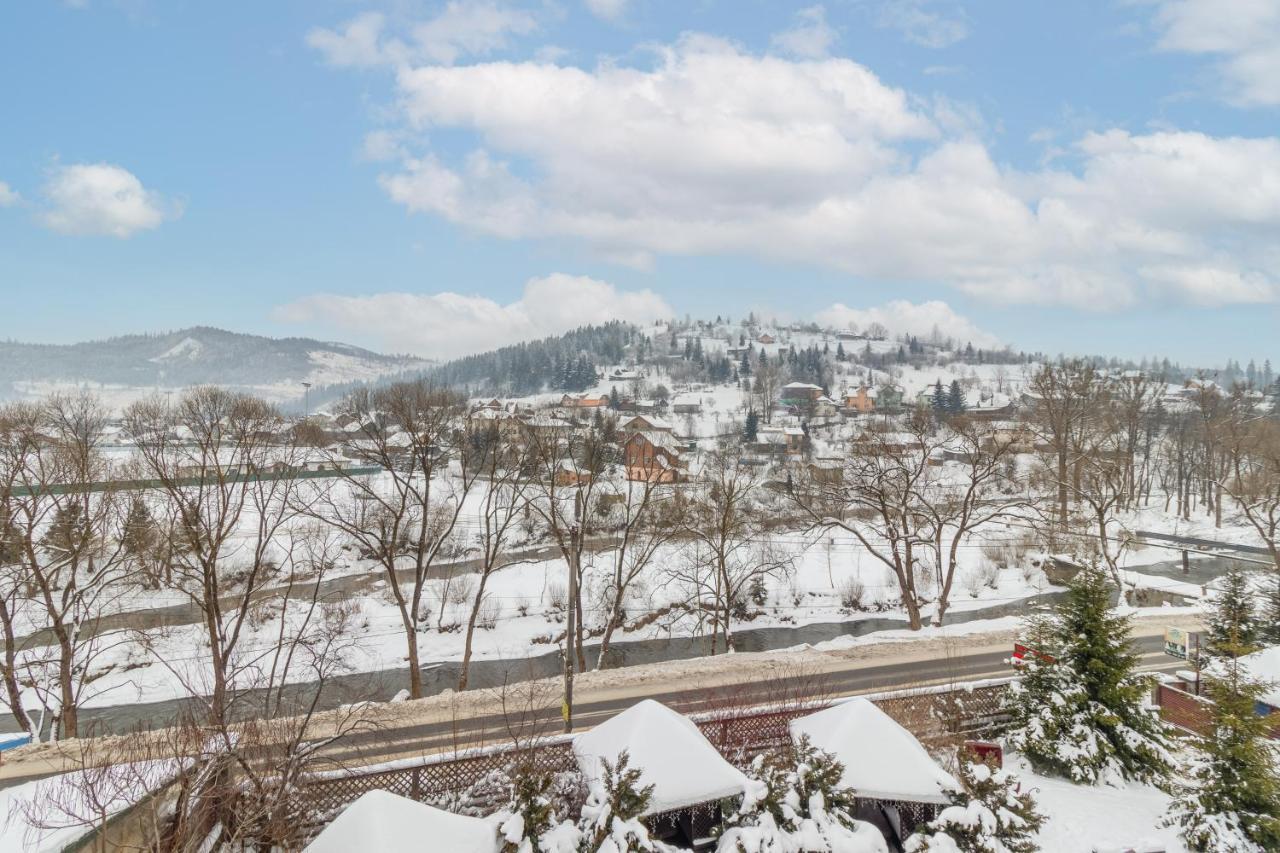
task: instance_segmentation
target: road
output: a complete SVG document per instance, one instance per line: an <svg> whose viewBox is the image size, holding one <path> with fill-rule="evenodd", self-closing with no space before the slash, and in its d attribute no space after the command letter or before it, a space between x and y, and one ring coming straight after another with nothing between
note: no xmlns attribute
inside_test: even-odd
<svg viewBox="0 0 1280 853"><path fill-rule="evenodd" d="M1011 671L1005 661L1011 649L1011 637L994 634L879 644L835 652L755 653L640 666L629 669L588 672L580 676L574 730L588 729L646 697L685 712L726 705L746 707L788 699L827 698L1008 676ZM369 727L344 736L321 753L333 766L354 767L439 753L490 743L509 743L512 719L519 720L523 737L560 730L558 681L527 682L508 694L484 690L405 703L375 704L361 712ZM93 750L70 741L11 752L0 766L0 788L77 768ZM1134 630L1133 646L1145 671L1172 671L1186 664L1162 654L1163 620L1147 619ZM313 724L319 738L345 717L337 711L319 716Z"/></svg>
<svg viewBox="0 0 1280 853"><path fill-rule="evenodd" d="M727 698L744 707L778 701L780 697L797 698L835 698L882 691L1005 677L1013 672L1006 662L1011 649L1005 647L940 658L868 666L856 661L846 667L774 680L744 682L734 685L675 689L658 692L625 691L604 699L584 701L574 707L575 730L590 728L633 705L639 698L650 698L686 713L703 710ZM346 766L358 766L406 757L453 750L492 740L506 729L507 720L504 714L485 714L480 716L405 726L391 731L381 730L350 735L324 754L325 758ZM1187 665L1163 653L1163 636L1150 635L1133 638L1143 671L1172 672ZM538 718L543 735L559 731L560 719L554 709Z"/></svg>

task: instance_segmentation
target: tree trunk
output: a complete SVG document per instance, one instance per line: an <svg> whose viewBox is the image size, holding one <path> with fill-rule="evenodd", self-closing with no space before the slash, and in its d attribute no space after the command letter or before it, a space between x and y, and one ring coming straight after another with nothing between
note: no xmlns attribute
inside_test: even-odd
<svg viewBox="0 0 1280 853"><path fill-rule="evenodd" d="M490 572L484 569L480 576L480 580L475 600L470 613L464 643L464 652L461 664L457 692L466 691L469 677L469 665L472 657L473 637L478 617L478 613L483 601L485 589Z"/></svg>

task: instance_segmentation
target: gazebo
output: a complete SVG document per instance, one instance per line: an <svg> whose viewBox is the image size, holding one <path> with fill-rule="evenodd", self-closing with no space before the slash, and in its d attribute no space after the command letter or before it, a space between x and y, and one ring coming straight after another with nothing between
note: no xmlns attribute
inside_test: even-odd
<svg viewBox="0 0 1280 853"><path fill-rule="evenodd" d="M452 853L498 853L500 846L497 830L492 823L481 819L450 813L383 790L371 790L355 800L306 847L304 853L349 853L360 850L375 851L379 853L418 853L425 849L448 851Z"/></svg>
<svg viewBox="0 0 1280 853"><path fill-rule="evenodd" d="M939 807L951 803L945 791L959 786L956 780L935 761L914 736L871 701L855 697L813 714L793 720L790 724L791 736L795 741L806 735L815 747L831 754L844 765L842 784L853 791L858 799L858 817L888 828L900 838L905 837L904 830L932 817Z"/></svg>
<svg viewBox="0 0 1280 853"><path fill-rule="evenodd" d="M640 786L654 785L653 798L642 816L658 838L683 838L685 843L694 843L715 822L720 800L742 796L748 784L746 775L723 758L692 721L654 700L644 700L574 739L573 750L580 769L589 783L599 780L604 772L603 760L615 763L622 752L628 753L630 767L641 770Z"/></svg>

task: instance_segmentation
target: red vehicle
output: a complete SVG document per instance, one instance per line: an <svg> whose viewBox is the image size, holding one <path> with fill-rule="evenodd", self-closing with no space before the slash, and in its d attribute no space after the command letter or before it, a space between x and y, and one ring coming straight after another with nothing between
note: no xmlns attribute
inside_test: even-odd
<svg viewBox="0 0 1280 853"><path fill-rule="evenodd" d="M1050 664L1057 662L1052 656L1037 650L1020 642L1015 642L1012 655L1008 662L1014 666L1019 666L1026 662L1028 657L1033 657L1043 663Z"/></svg>

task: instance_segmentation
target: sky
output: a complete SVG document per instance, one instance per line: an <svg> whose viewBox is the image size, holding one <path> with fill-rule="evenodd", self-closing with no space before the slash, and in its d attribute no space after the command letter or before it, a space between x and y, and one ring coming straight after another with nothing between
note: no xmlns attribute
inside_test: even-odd
<svg viewBox="0 0 1280 853"><path fill-rule="evenodd" d="M0 7L0 337L61 343L204 324L274 336L307 335L440 359L616 317L646 323L674 316L758 315L848 327L882 321L898 334L940 331L981 344L1216 365L1229 358L1280 361L1275 341L1280 295L1280 2L1276 0L830 0L820 5L749 0L386 0L226 0L25 0Z"/></svg>

